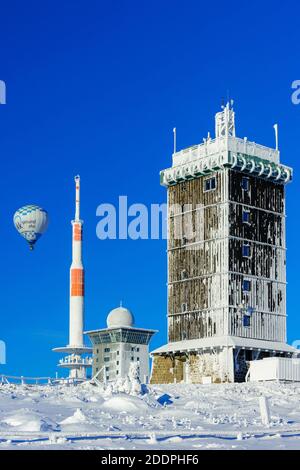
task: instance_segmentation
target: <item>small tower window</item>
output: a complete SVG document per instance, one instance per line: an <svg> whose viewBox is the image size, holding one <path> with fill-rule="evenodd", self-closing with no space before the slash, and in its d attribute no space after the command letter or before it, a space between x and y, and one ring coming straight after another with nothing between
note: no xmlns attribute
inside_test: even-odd
<svg viewBox="0 0 300 470"><path fill-rule="evenodd" d="M250 318L252 318L248 315L244 315L243 318L243 326L246 327L250 327Z"/></svg>
<svg viewBox="0 0 300 470"><path fill-rule="evenodd" d="M243 209L242 218L243 223L248 224L250 224L250 211L247 209Z"/></svg>
<svg viewBox="0 0 300 470"><path fill-rule="evenodd" d="M181 306L181 312L183 313L187 311L187 303L182 303Z"/></svg>
<svg viewBox="0 0 300 470"><path fill-rule="evenodd" d="M243 282L243 291L246 292L250 292L251 290L251 285L250 280L246 279L244 279Z"/></svg>
<svg viewBox="0 0 300 470"><path fill-rule="evenodd" d="M242 256L245 257L250 257L250 245L248 243L244 243L242 247Z"/></svg>
<svg viewBox="0 0 300 470"><path fill-rule="evenodd" d="M213 177L205 179L204 184L204 192L206 192L211 191L216 189L216 177Z"/></svg>
<svg viewBox="0 0 300 470"><path fill-rule="evenodd" d="M249 191L250 183L249 178L248 178L244 176L242 177L241 186L244 191Z"/></svg>
<svg viewBox="0 0 300 470"><path fill-rule="evenodd" d="M110 352L110 348L105 348L104 351L106 353Z"/></svg>
<svg viewBox="0 0 300 470"><path fill-rule="evenodd" d="M110 358L108 357L104 357L104 362L109 362Z"/></svg>
<svg viewBox="0 0 300 470"><path fill-rule="evenodd" d="M181 279L183 280L188 278L188 274L186 269L183 269L181 272Z"/></svg>
<svg viewBox="0 0 300 470"><path fill-rule="evenodd" d="M186 237L182 237L182 245L186 245L188 242L187 238Z"/></svg>

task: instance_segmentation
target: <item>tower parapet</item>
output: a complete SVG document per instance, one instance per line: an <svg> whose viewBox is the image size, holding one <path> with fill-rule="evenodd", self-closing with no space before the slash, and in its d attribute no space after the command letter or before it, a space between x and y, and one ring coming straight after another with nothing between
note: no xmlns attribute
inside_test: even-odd
<svg viewBox="0 0 300 470"><path fill-rule="evenodd" d="M215 131L216 135L214 139L209 138L205 139L203 143L186 148L173 154L172 159L172 167L161 172L161 184L166 187L171 186L183 181L201 177L207 175L212 172L226 168L230 168L275 182L283 183L287 183L292 180L293 172L291 168L280 163L280 153L278 149L271 148L249 141L246 137L243 139L236 137L235 128L235 114L229 102L220 113L219 111L215 117Z"/></svg>

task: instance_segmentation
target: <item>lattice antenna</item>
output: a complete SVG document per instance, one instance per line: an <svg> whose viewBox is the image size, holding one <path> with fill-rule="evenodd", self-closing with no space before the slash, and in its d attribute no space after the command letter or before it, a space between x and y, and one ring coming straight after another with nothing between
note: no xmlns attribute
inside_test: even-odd
<svg viewBox="0 0 300 470"><path fill-rule="evenodd" d="M222 111L217 113L215 116L215 134L216 138L221 138L225 137L225 138L230 136L235 137L236 133L235 132L235 114L233 108L233 100L227 102L226 106L222 106Z"/></svg>

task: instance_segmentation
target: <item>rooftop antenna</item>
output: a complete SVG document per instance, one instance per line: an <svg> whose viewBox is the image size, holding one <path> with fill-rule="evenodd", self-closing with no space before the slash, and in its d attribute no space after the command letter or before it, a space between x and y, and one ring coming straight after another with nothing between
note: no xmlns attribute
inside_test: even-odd
<svg viewBox="0 0 300 470"><path fill-rule="evenodd" d="M275 134L275 138L276 148L277 152L279 148L278 141L278 124L274 124L273 129L274 127Z"/></svg>
<svg viewBox="0 0 300 470"><path fill-rule="evenodd" d="M222 105L222 111L218 112L215 116L215 134L216 138L223 138L234 137L236 136L235 129L235 114L233 108L233 100L231 100L226 103L226 105Z"/></svg>
<svg viewBox="0 0 300 470"><path fill-rule="evenodd" d="M6 85L4 81L0 80L0 105L5 105L6 103Z"/></svg>
<svg viewBox="0 0 300 470"><path fill-rule="evenodd" d="M174 143L174 153L176 153L176 127L173 128Z"/></svg>
<svg viewBox="0 0 300 470"><path fill-rule="evenodd" d="M75 183L76 192L75 211L75 221L80 221L80 177L81 176L77 175L74 177Z"/></svg>

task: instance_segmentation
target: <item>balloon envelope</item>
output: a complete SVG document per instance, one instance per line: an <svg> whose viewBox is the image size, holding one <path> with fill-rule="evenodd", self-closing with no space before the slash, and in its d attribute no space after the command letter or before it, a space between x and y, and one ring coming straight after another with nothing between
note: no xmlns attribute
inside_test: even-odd
<svg viewBox="0 0 300 470"><path fill-rule="evenodd" d="M47 211L36 205L27 205L22 207L16 211L13 218L14 224L17 230L27 241L29 243L30 249L33 249L35 243L47 229L49 220Z"/></svg>

